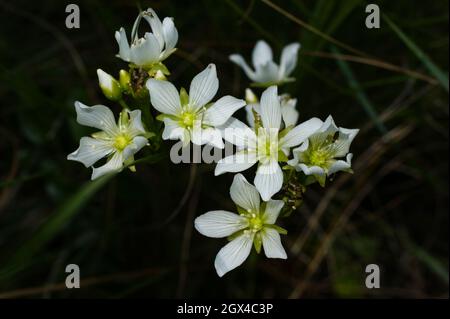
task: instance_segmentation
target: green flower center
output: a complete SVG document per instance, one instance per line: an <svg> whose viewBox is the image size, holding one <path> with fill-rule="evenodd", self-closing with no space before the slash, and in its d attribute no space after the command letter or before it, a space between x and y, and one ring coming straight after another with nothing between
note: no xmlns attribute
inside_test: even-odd
<svg viewBox="0 0 450 319"><path fill-rule="evenodd" d="M264 224L260 217L258 215L254 214L252 214L249 218L248 220L249 224L249 229L254 231L256 232L262 229Z"/></svg>
<svg viewBox="0 0 450 319"><path fill-rule="evenodd" d="M278 154L279 148L278 140L274 138L270 138L269 134L262 133L260 137L258 137L258 155L260 160L276 159Z"/></svg>
<svg viewBox="0 0 450 319"><path fill-rule="evenodd" d="M129 135L125 134L120 134L115 137L113 146L119 151L123 151L132 141L132 139Z"/></svg>
<svg viewBox="0 0 450 319"><path fill-rule="evenodd" d="M317 150L312 150L310 154L309 155L309 161L311 165L322 167L326 166L327 163L332 156L330 156L331 154L325 150L323 149L315 149Z"/></svg>
<svg viewBox="0 0 450 319"><path fill-rule="evenodd" d="M196 118L195 114L191 112L184 112L181 117L181 123L186 127L193 127L194 123L194 122Z"/></svg>

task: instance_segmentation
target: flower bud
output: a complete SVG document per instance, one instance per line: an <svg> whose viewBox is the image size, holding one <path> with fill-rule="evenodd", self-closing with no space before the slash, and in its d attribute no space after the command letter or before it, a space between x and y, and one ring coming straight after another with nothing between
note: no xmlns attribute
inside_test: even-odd
<svg viewBox="0 0 450 319"><path fill-rule="evenodd" d="M258 99L254 93L251 89L247 88L245 91L245 99L248 105L249 104L253 104L258 103Z"/></svg>
<svg viewBox="0 0 450 319"><path fill-rule="evenodd" d="M102 91L107 98L113 101L117 101L121 99L122 98L122 94L119 82L113 77L107 73L100 69L97 69L97 73L99 81L99 85Z"/></svg>
<svg viewBox="0 0 450 319"><path fill-rule="evenodd" d="M127 91L129 90L130 86L131 78L129 72L126 71L122 69L119 73L119 82L122 89L122 90Z"/></svg>
<svg viewBox="0 0 450 319"><path fill-rule="evenodd" d="M167 80L166 76L164 74L161 70L159 70L155 73L154 77L155 79L160 80Z"/></svg>

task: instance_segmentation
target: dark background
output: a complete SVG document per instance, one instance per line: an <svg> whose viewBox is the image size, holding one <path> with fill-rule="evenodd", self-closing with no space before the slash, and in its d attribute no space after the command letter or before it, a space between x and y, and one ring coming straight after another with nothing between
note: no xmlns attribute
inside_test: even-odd
<svg viewBox="0 0 450 319"><path fill-rule="evenodd" d="M175 165L166 159L154 164L140 164L137 173L126 171L110 180L89 181L91 172L79 163L67 161L66 156L78 147L79 138L91 132L76 123L73 104L76 99L90 105L101 103L111 106L117 115L120 108L104 98L98 88L96 70L100 68L114 75L127 64L115 57L118 49L113 32L123 26L129 33L138 11L138 4L131 1L74 1L81 9L81 29L66 29L65 1L0 1L0 297L55 298L211 297L252 298L396 297L407 298L448 297L448 194L448 83L441 77L448 74L448 1L370 1L381 6L381 29L367 29L364 24L367 1L351 0L341 1L273 0L288 13L287 17L263 1L141 1L140 7L153 7L160 17L173 16L179 33L178 51L166 61L177 87L188 87L191 78L210 62L216 63L220 82L219 96L229 94L242 97L248 82L241 70L228 61L228 54L240 52L249 60L252 48L258 39L265 39L273 47L277 61L283 46L296 40L302 44L298 65L293 75L298 80L282 88L299 99L300 121L332 114L338 126L362 129L351 146L354 157L354 175L339 173L324 189L317 185L308 189L303 206L280 224L290 232L282 238L289 257L286 261L272 260L253 253L244 265L219 279L213 265L215 254L227 241L202 237L193 228L193 218L211 209L234 209L228 194L233 175L213 176L214 165ZM366 264L377 263L381 269L381 288L369 290L364 285ZM74 263L81 267L81 289L65 289L65 265ZM343 42L350 48L334 43L325 34ZM239 111L237 117L244 118L244 111Z"/></svg>

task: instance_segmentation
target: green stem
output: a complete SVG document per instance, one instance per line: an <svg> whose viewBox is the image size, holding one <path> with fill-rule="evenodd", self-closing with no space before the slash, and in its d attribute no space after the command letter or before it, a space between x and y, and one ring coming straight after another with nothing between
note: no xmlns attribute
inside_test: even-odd
<svg viewBox="0 0 450 319"><path fill-rule="evenodd" d="M123 99L121 99L118 101L120 105L121 105L123 109L130 109L130 108Z"/></svg>

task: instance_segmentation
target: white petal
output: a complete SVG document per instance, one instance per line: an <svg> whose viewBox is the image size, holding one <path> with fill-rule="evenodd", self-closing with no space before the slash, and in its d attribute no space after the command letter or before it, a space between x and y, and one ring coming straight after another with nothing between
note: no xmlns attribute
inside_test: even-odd
<svg viewBox="0 0 450 319"><path fill-rule="evenodd" d="M331 134L336 132L339 130L334 121L331 115L329 115L323 123L321 127L319 129L320 132L327 132L331 133Z"/></svg>
<svg viewBox="0 0 450 319"><path fill-rule="evenodd" d="M276 258L287 259L287 255L282 245L279 233L274 229L265 227L262 233L262 241L264 250L266 257L271 258Z"/></svg>
<svg viewBox="0 0 450 319"><path fill-rule="evenodd" d="M247 103L243 100L228 95L221 98L217 101L204 112L204 116L203 121L206 125L214 126L218 126L223 124L239 109L243 107Z"/></svg>
<svg viewBox="0 0 450 319"><path fill-rule="evenodd" d="M117 131L117 126L112 111L107 107L103 105L95 105L90 107L80 102L76 101L75 103L75 107L77 115L77 121L79 124L100 129L110 135L114 135Z"/></svg>
<svg viewBox="0 0 450 319"><path fill-rule="evenodd" d="M249 255L252 247L253 241L253 235L249 234L245 234L236 238L229 243L220 250L217 255L215 261L215 267L218 275L221 277L226 273L241 265L245 261Z"/></svg>
<svg viewBox="0 0 450 319"><path fill-rule="evenodd" d="M254 120L255 120L253 112L255 104L249 104L245 106L246 114L247 123L248 123L250 127L254 128Z"/></svg>
<svg viewBox="0 0 450 319"><path fill-rule="evenodd" d="M260 202L260 197L258 192L255 186L251 185L245 178L242 174L236 174L234 177L233 182L230 188L230 195L234 203L239 206L254 213L259 212Z"/></svg>
<svg viewBox="0 0 450 319"><path fill-rule="evenodd" d="M266 63L267 64L257 66L256 70L255 71L254 81L258 83L276 83L280 81L281 80L278 75L279 73L279 67L272 61L270 61Z"/></svg>
<svg viewBox="0 0 450 319"><path fill-rule="evenodd" d="M336 152L335 157L342 157L346 155L349 151L350 146L353 140L359 131L359 129L351 129L339 128L339 135L335 143Z"/></svg>
<svg viewBox="0 0 450 319"><path fill-rule="evenodd" d="M163 21L163 31L165 43L165 48L164 57L167 57L172 52L176 45L178 40L178 33L172 18L166 17Z"/></svg>
<svg viewBox="0 0 450 319"><path fill-rule="evenodd" d="M321 176L326 175L326 173L324 169L318 166L307 166L307 165L303 163L299 163L297 167L296 168L297 171L303 171L305 175L317 175Z"/></svg>
<svg viewBox="0 0 450 319"><path fill-rule="evenodd" d="M247 219L237 214L226 211L220 210L215 211L211 211L197 217L194 222L195 227L198 232L205 236L216 238L220 238L229 236L238 231L247 227L248 223Z"/></svg>
<svg viewBox="0 0 450 319"><path fill-rule="evenodd" d="M359 132L359 129L353 129L339 128L339 131L343 133L348 135L350 141L354 141L353 140Z"/></svg>
<svg viewBox="0 0 450 319"><path fill-rule="evenodd" d="M200 127L194 127L194 129L190 132L192 132L191 137L192 135L192 143L197 145L201 145L208 144L214 147L216 147L222 149L224 148L224 143L223 143L221 131L215 128L209 127L204 129Z"/></svg>
<svg viewBox="0 0 450 319"><path fill-rule="evenodd" d="M142 14L140 13L136 18L133 24L131 34L131 39L130 37L131 42L132 42L138 38L138 30L140 23L142 20Z"/></svg>
<svg viewBox="0 0 450 319"><path fill-rule="evenodd" d="M300 47L300 43L292 43L284 48L282 52L280 64L280 78L286 78L294 69L297 63L297 59L298 51Z"/></svg>
<svg viewBox="0 0 450 319"><path fill-rule="evenodd" d="M339 171L344 170L351 168L351 160L353 155L352 153L348 153L345 161L343 160L337 160L332 164L328 170L328 175L333 174Z"/></svg>
<svg viewBox="0 0 450 319"><path fill-rule="evenodd" d="M315 133L321 127L323 122L317 118L311 118L311 119L300 124L295 127L288 132L280 141L280 147L285 148L289 148L298 145L307 139L311 135Z"/></svg>
<svg viewBox="0 0 450 319"><path fill-rule="evenodd" d="M177 140L179 139L183 141L185 138L187 133L187 135L188 139L189 137L189 133L187 130L180 126L180 124L176 121L172 119L168 118L164 118L164 122L165 126L164 130L162 134L162 138L165 140Z"/></svg>
<svg viewBox="0 0 450 319"><path fill-rule="evenodd" d="M152 32L157 40L160 47L162 49L164 45L163 27L159 18L153 9L149 8L146 11L142 12L142 14L144 18L150 25Z"/></svg>
<svg viewBox="0 0 450 319"><path fill-rule="evenodd" d="M83 163L87 167L91 166L100 159L107 156L112 153L114 149L111 145L110 141L101 140L88 137L81 137L79 148L75 151L67 156L67 159L70 160L77 161Z"/></svg>
<svg viewBox="0 0 450 319"><path fill-rule="evenodd" d="M235 118L231 117L228 121L221 126L221 130L223 131L223 135L225 140L242 149L256 149L257 140L255 132L242 122Z"/></svg>
<svg viewBox="0 0 450 319"><path fill-rule="evenodd" d="M261 98L260 107L261 113L260 111L261 118L264 128L272 128L279 129L281 124L281 108L277 93L277 86L271 86L265 90L262 94Z"/></svg>
<svg viewBox="0 0 450 319"><path fill-rule="evenodd" d="M305 141L300 144L300 146L292 150L294 159L288 160L288 162L287 163L292 166L295 167L297 166L299 162L304 161L303 156L304 152L308 149L309 145L309 141L307 138ZM299 171L298 168L297 171Z"/></svg>
<svg viewBox="0 0 450 319"><path fill-rule="evenodd" d="M131 144L126 147L123 151L123 159L124 161L128 159L131 156L135 154L146 145L148 141L145 137L141 136L136 136L133 140Z"/></svg>
<svg viewBox="0 0 450 319"><path fill-rule="evenodd" d="M119 51L118 56L123 60L129 62L130 60L130 48L124 28L120 28L120 30L115 32L115 37L117 42L119 46Z"/></svg>
<svg viewBox="0 0 450 319"><path fill-rule="evenodd" d="M271 197L281 189L283 181L283 174L281 168L276 160L272 160L265 164L259 164L254 181L254 184L260 193L261 197L264 201L268 201Z"/></svg>
<svg viewBox="0 0 450 319"><path fill-rule="evenodd" d="M191 83L189 91L189 103L194 109L198 109L204 106L209 102L210 102L217 92L219 84L217 76L216 67L214 64L209 64L205 69L194 77Z"/></svg>
<svg viewBox="0 0 450 319"><path fill-rule="evenodd" d="M134 63L139 66L145 66L149 65L158 61L161 50L161 48L156 37L151 33L146 33L144 39L139 39L137 43L133 43L130 50L130 60Z"/></svg>
<svg viewBox="0 0 450 319"><path fill-rule="evenodd" d="M133 137L134 136L142 134L145 134L145 130L142 123L141 116L141 111L139 110L134 110L130 112L129 111L130 118L129 127L130 133Z"/></svg>
<svg viewBox="0 0 450 319"><path fill-rule="evenodd" d="M252 103L254 104L250 104L246 105L245 109L246 111L246 118L249 125L254 129L254 123L255 119L254 116L254 112L256 112L259 116L260 112L260 104L258 103Z"/></svg>
<svg viewBox="0 0 450 319"><path fill-rule="evenodd" d="M249 168L254 165L257 161L255 152L242 152L244 151L236 153L235 155L228 156L220 160L217 164L215 171L215 177L226 172L240 172L245 170Z"/></svg>
<svg viewBox="0 0 450 319"><path fill-rule="evenodd" d="M254 50L253 48L252 57L252 61L255 68L258 66L266 64L268 62L273 60L273 56L272 51L270 47L265 41L261 40L259 40L256 44Z"/></svg>
<svg viewBox="0 0 450 319"><path fill-rule="evenodd" d="M267 224L274 224L276 221L280 212L284 205L284 201L282 200L269 200L266 205L266 208L264 214L264 218L265 218L264 222Z"/></svg>
<svg viewBox="0 0 450 319"><path fill-rule="evenodd" d="M120 152L115 152L111 159L109 159L107 163L102 166L97 168L93 167L93 170L91 178L93 180L99 177L112 172L116 172L120 171L123 165L123 160L122 153Z"/></svg>
<svg viewBox="0 0 450 319"><path fill-rule="evenodd" d="M299 114L299 113L296 108L297 100L298 99L290 98L286 101L282 100L281 103L281 109L283 121L285 125L285 127L296 125L298 120Z"/></svg>
<svg viewBox="0 0 450 319"><path fill-rule="evenodd" d="M233 54L229 56L230 61L231 61L241 67L244 71L248 78L252 80L252 81L256 81L255 74L255 72L250 68L241 55L237 54Z"/></svg>
<svg viewBox="0 0 450 319"><path fill-rule="evenodd" d="M174 85L168 81L164 81L152 79L150 79L146 82L146 86L149 91L151 103L155 109L164 114L176 115L181 112L181 106L179 94Z"/></svg>

